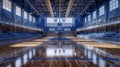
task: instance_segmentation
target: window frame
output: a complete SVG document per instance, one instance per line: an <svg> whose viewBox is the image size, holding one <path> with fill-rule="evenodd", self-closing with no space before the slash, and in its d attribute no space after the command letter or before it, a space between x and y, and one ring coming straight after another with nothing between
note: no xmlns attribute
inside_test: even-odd
<svg viewBox="0 0 120 67"><path fill-rule="evenodd" d="M91 14L93 15L92 18L93 20L97 18L97 11L95 11Z"/></svg>
<svg viewBox="0 0 120 67"><path fill-rule="evenodd" d="M29 21L32 22L32 17L33 16L29 15Z"/></svg>
<svg viewBox="0 0 120 67"><path fill-rule="evenodd" d="M22 12L21 11L22 9L18 6L16 6L16 15L21 17Z"/></svg>
<svg viewBox="0 0 120 67"><path fill-rule="evenodd" d="M92 21L91 20L91 15L88 15L88 22Z"/></svg>
<svg viewBox="0 0 120 67"><path fill-rule="evenodd" d="M87 23L87 17L84 18L85 23Z"/></svg>
<svg viewBox="0 0 120 67"><path fill-rule="evenodd" d="M105 14L105 6L104 5L100 7L99 10L99 16L101 16Z"/></svg>
<svg viewBox="0 0 120 67"><path fill-rule="evenodd" d="M24 19L28 19L28 14L25 10L24 13Z"/></svg>
<svg viewBox="0 0 120 67"><path fill-rule="evenodd" d="M33 18L33 22L34 24L36 20L34 16Z"/></svg>
<svg viewBox="0 0 120 67"><path fill-rule="evenodd" d="M110 0L109 3L109 11L112 11L118 8L119 6L119 1L117 0Z"/></svg>
<svg viewBox="0 0 120 67"><path fill-rule="evenodd" d="M12 2L8 0L3 0L3 9L4 9L10 12L12 11Z"/></svg>

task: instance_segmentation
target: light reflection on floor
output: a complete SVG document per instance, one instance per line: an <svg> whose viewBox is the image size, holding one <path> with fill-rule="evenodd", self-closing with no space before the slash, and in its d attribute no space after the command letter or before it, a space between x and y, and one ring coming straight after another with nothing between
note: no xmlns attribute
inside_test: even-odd
<svg viewBox="0 0 120 67"><path fill-rule="evenodd" d="M35 55L35 49L32 50L28 52L30 53L27 53L22 56L24 57L20 57L15 60L15 67L21 67L24 63L25 65L28 61L30 59ZM10 63L9 65L5 66L8 67L12 67ZM23 64L22 63L23 60ZM22 60L22 58L23 58L23 59ZM28 58L29 58L29 59L28 59Z"/></svg>
<svg viewBox="0 0 120 67"><path fill-rule="evenodd" d="M91 58L91 54L92 55L90 51L88 51L88 58Z"/></svg>
<svg viewBox="0 0 120 67"><path fill-rule="evenodd" d="M23 64L26 64L28 59L28 55L26 53L23 57Z"/></svg>
<svg viewBox="0 0 120 67"><path fill-rule="evenodd" d="M21 58L18 58L15 62L15 67L21 67Z"/></svg>
<svg viewBox="0 0 120 67"><path fill-rule="evenodd" d="M96 54L93 54L92 59L94 60L92 60L95 65L97 64L97 59Z"/></svg>
<svg viewBox="0 0 120 67"><path fill-rule="evenodd" d="M101 59L99 59L99 67L105 67L105 60Z"/></svg>
<svg viewBox="0 0 120 67"><path fill-rule="evenodd" d="M7 66L7 67L11 67L11 64L10 64L8 65Z"/></svg>
<svg viewBox="0 0 120 67"><path fill-rule="evenodd" d="M71 44L68 46L64 46L66 45L59 47L55 45L51 46L51 45L46 47L45 50L46 48L46 54L45 55L43 54L43 56L37 56L38 60L40 58L46 58L46 56L49 57L53 57L51 58L55 57L59 57L64 56L65 57L64 62L68 61L66 62L70 64L72 64L72 63L70 63L71 61L71 60L67 60L66 57L71 56L71 57L75 56L74 58L76 58L76 57L75 54L80 57L81 58L93 59L89 61L89 60L83 60L85 61L81 60L77 61L78 60L72 60L73 61L73 65L74 64L82 64L82 63L78 63L82 61L83 63L86 62L87 61L89 63L90 62L94 64L94 65L98 65L98 67L106 67L106 65L110 65L108 66L113 67L116 65L111 63L106 60L101 59L104 58L100 56L96 53L88 49L80 50L76 50L76 53L74 48L76 48L74 47L73 49L73 46L70 46ZM15 67L20 67L25 64L26 65L30 60L28 59L34 59L31 57L36 56L36 50L34 49L31 50L27 52L29 53L25 53L22 57L17 59L15 62L16 66L15 64ZM39 63L37 64L43 63L45 65L50 63L52 65L53 62L53 66L54 65L54 61L52 62L52 61L48 61L44 60L43 62L39 61L37 61ZM79 56L81 56L81 52L85 53L84 54L84 56L82 57ZM43 52L42 49L40 52L39 50L39 54L42 54ZM32 63L35 63L36 60L31 60ZM107 46L101 46L103 45L97 47L105 47L106 49ZM10 63L9 65L6 66L8 67L12 67ZM59 61L56 61L55 63L58 64L59 64ZM35 66L38 67L43 67L41 66L37 65L39 66ZM112 46L118 48L120 47L114 46ZM23 61L23 64L20 62ZM94 67L92 66L87 66L90 67ZM94 45L92 46L96 46L98 45ZM29 64L27 65L31 65L33 64ZM75 66L70 66L73 67ZM107 45L109 46L111 45Z"/></svg>
<svg viewBox="0 0 120 67"><path fill-rule="evenodd" d="M29 57L31 60L32 56L32 51L29 51Z"/></svg>
<svg viewBox="0 0 120 67"><path fill-rule="evenodd" d="M58 56L58 57L62 56L65 57L70 56L68 57L73 57L74 52L73 54L74 51L72 47L73 46L64 46L60 47L54 46L48 46L46 50L46 56L49 57L54 57Z"/></svg>

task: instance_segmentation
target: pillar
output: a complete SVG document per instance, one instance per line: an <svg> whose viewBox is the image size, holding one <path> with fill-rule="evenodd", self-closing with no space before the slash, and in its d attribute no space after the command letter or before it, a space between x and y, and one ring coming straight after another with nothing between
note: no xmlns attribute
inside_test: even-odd
<svg viewBox="0 0 120 67"><path fill-rule="evenodd" d="M108 17L109 9L109 1L107 0L105 0L104 5L105 3L105 23L109 22L108 21Z"/></svg>

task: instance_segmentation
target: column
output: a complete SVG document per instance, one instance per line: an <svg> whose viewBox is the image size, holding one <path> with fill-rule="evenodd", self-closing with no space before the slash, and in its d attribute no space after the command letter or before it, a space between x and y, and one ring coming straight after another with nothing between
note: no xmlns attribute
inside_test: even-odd
<svg viewBox="0 0 120 67"><path fill-rule="evenodd" d="M24 2L22 0L21 3L22 1L21 12L21 22L24 27L24 8L23 10L24 6ZM21 29L23 29L22 32L24 32L24 28Z"/></svg>
<svg viewBox="0 0 120 67"><path fill-rule="evenodd" d="M13 17L12 23L16 24L14 23L16 23L16 17L15 19L16 13L16 3L13 3L16 1L12 0L12 19ZM16 32L16 28L17 27L13 26L13 32Z"/></svg>
<svg viewBox="0 0 120 67"><path fill-rule="evenodd" d="M98 23L99 17L99 11L98 4L98 0L96 0L96 21L95 25L99 24Z"/></svg>
<svg viewBox="0 0 120 67"><path fill-rule="evenodd" d="M118 0L119 4L118 3L119 7L119 16L120 14L120 0Z"/></svg>
<svg viewBox="0 0 120 67"><path fill-rule="evenodd" d="M108 17L109 9L109 1L107 0L105 0L104 5L105 3L105 23L109 22L108 21Z"/></svg>
<svg viewBox="0 0 120 67"><path fill-rule="evenodd" d="M3 4L3 0L0 0L0 21L2 17L2 10Z"/></svg>
<svg viewBox="0 0 120 67"><path fill-rule="evenodd" d="M0 0L0 20L2 20L2 6L3 0ZM2 32L2 25L0 25L0 32Z"/></svg>

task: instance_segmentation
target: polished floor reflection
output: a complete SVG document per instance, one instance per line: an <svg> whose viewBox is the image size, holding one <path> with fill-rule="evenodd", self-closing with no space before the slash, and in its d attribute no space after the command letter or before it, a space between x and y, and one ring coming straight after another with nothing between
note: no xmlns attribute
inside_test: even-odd
<svg viewBox="0 0 120 67"><path fill-rule="evenodd" d="M64 46L60 47L54 46L47 46L46 52L46 56L49 57L58 57L56 56L61 57L59 56L64 57L72 57L74 53L74 51L72 47L73 46Z"/></svg>
<svg viewBox="0 0 120 67"><path fill-rule="evenodd" d="M103 50L100 46L100 44L99 43L98 47L97 47L98 46L94 44L96 43L91 43L92 42L94 41L86 40L81 40L81 41L79 40L78 42L70 40L64 40L58 41L54 40L50 40L46 41L45 39L45 42L44 42L39 45L35 47L30 47L30 46L25 48L24 51L22 48L20 55L17 57L11 57L5 58L3 59L2 57L1 61L2 61L0 65L2 67L120 67L120 58L119 54L112 53L112 55L109 53L111 48L109 46L109 51L108 48L105 48L106 47L107 45L105 47L103 46L101 47L104 47L104 50L103 52ZM85 46L85 43L87 43L89 42L89 46ZM35 40L34 43L36 42L37 44L38 40ZM115 49L115 45L113 48ZM21 51L17 51L15 52L19 52ZM96 47L92 47L93 46L96 46ZM120 49L118 48L117 48L118 50ZM93 45L91 46L92 45L90 45L91 44ZM100 48L98 48L99 46ZM30 42L29 43L30 45Z"/></svg>

